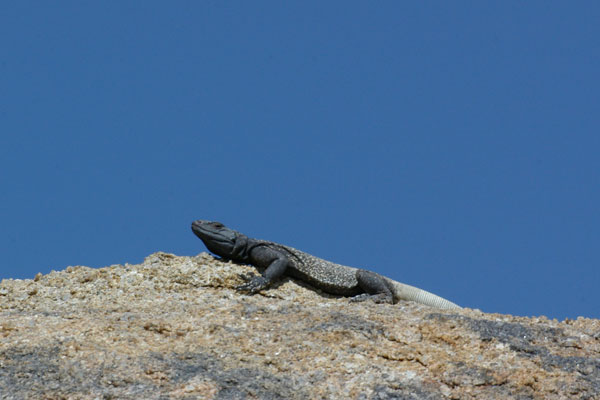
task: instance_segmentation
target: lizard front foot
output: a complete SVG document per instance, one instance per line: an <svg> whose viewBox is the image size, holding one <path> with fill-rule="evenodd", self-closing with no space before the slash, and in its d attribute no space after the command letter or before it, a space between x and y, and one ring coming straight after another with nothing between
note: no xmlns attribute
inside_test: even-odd
<svg viewBox="0 0 600 400"><path fill-rule="evenodd" d="M239 291L247 292L250 294L254 294L268 286L268 281L262 276L255 276L250 278L250 279L247 283L237 286L235 289Z"/></svg>

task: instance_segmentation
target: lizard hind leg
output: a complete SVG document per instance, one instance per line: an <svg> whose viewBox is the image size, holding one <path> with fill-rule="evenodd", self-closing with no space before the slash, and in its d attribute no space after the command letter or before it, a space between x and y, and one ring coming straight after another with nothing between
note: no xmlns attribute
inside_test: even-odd
<svg viewBox="0 0 600 400"><path fill-rule="evenodd" d="M358 269L356 272L356 277L359 286L364 292L364 293L354 297L351 301L363 301L367 299L371 299L376 303L388 303L393 304L394 300L393 289L386 279L382 276L374 272L362 269Z"/></svg>

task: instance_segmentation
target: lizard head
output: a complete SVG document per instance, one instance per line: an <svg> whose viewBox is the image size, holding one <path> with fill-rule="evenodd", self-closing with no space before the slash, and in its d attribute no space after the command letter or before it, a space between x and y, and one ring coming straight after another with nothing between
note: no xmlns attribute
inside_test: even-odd
<svg viewBox="0 0 600 400"><path fill-rule="evenodd" d="M192 230L197 237L201 239L209 251L217 255L227 259L236 259L239 252L238 248L236 248L236 242L240 241L242 235L237 232L226 227L222 223L218 222L199 220L197 220L192 223ZM241 243L237 243L239 248Z"/></svg>

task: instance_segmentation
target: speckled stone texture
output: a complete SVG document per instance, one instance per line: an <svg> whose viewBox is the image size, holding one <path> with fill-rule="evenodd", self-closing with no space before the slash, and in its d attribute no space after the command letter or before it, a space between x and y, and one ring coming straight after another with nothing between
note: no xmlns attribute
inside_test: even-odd
<svg viewBox="0 0 600 400"><path fill-rule="evenodd" d="M560 322L543 317L529 318L483 313L476 310L442 311L405 301L398 304L350 303L348 299L321 294L288 280L253 297L238 293L232 288L243 282L239 274L254 272L253 268L219 261L204 253L192 258L163 253L154 253L139 265L116 265L99 269L78 266L26 280L3 280L0 284L0 398L5 399L600 399L600 321L582 318Z"/></svg>

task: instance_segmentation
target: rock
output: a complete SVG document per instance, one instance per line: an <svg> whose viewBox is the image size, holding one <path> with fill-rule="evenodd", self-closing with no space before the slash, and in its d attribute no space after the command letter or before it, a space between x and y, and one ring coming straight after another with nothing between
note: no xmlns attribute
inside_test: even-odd
<svg viewBox="0 0 600 400"><path fill-rule="evenodd" d="M115 265L98 269L78 266L36 277L32 280L3 280L0 284L0 399L44 398L49 399L313 399L598 399L600 391L600 320L581 318L560 322L542 317L529 318L487 313L476 310L443 311L404 301L398 304L350 303L348 299L322 294L290 280L254 296L241 295L232 288L243 282L238 275L255 272L253 268L219 261L204 253L192 258L163 253L154 253L139 265Z"/></svg>

